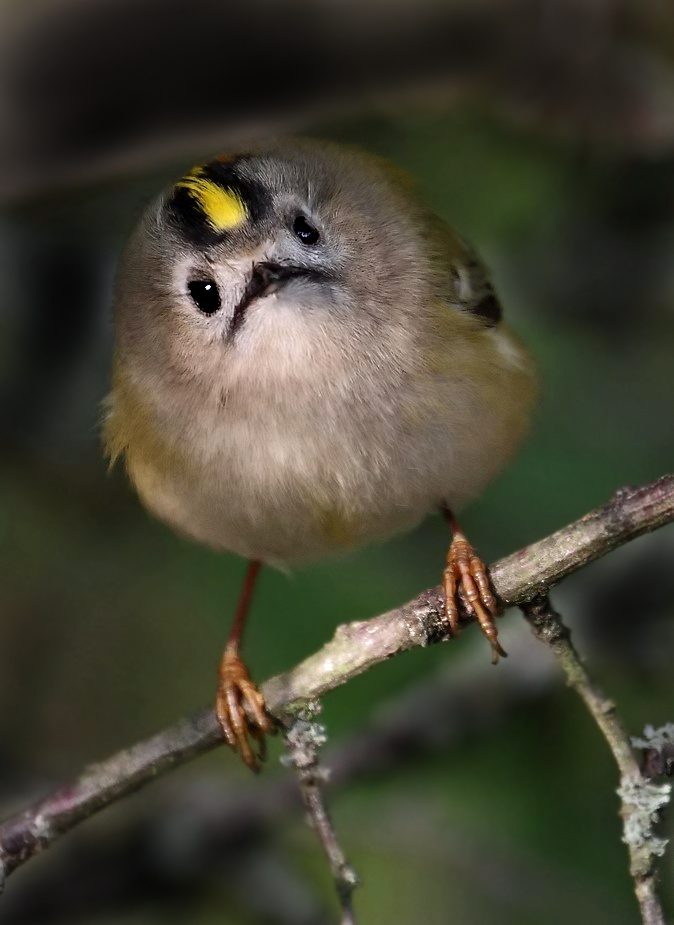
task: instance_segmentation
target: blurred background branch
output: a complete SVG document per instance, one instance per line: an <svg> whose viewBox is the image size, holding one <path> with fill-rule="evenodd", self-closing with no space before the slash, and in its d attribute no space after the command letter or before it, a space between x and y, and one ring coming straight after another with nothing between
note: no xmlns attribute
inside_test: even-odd
<svg viewBox="0 0 674 925"><path fill-rule="evenodd" d="M255 135L292 130L314 119L394 107L416 98L439 105L479 100L504 117L516 118L555 133L581 135L589 142L618 143L635 153L671 150L674 139L674 50L671 9L664 0L453 0L375 0L371 3L287 0L281 9L269 0L224 5L205 0L96 0L60 0L28 6L5 0L0 109L11 132L4 132L0 149L0 198L16 200L148 169L162 160L180 159Z"/></svg>

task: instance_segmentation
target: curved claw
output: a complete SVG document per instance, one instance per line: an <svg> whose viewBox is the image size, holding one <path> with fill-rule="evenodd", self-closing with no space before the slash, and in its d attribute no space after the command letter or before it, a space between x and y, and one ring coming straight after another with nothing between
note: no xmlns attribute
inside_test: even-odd
<svg viewBox="0 0 674 925"><path fill-rule="evenodd" d="M443 582L445 593L445 612L452 635L457 635L460 629L458 599L460 597L467 611L473 615L491 646L493 664L497 663L499 658L508 656L498 640L498 633L494 620L498 610L498 604L492 592L486 567L466 538L460 531L455 530L447 557L447 565L443 574Z"/></svg>
<svg viewBox="0 0 674 925"><path fill-rule="evenodd" d="M220 666L219 681L215 709L217 718L227 744L234 750L239 752L244 763L252 770L257 772L266 755L266 735L273 733L275 725L266 711L263 696L252 680L245 665L236 651L228 647L224 652ZM251 746L251 739L255 739L256 749Z"/></svg>

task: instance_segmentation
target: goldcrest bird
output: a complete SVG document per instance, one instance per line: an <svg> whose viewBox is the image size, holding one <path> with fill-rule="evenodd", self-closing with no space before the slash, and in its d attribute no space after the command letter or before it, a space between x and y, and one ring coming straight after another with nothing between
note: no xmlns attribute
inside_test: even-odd
<svg viewBox="0 0 674 925"><path fill-rule="evenodd" d="M443 578L449 634L459 631L459 598L479 622L496 658L503 653L494 623L496 607L485 568L457 525L454 512L476 495L504 465L527 429L535 392L533 366L526 352L502 322L500 306L483 268L471 249L422 203L408 177L378 159L347 148L291 138L218 158L193 169L149 206L132 235L118 271L114 312L116 340L113 380L104 429L109 458L124 456L129 476L146 508L180 532L217 549L232 551L250 560L234 622L220 665L216 710L226 741L255 769L272 722L240 656L242 631L260 564L285 565L311 561L410 529L431 511L443 511L454 533Z"/></svg>

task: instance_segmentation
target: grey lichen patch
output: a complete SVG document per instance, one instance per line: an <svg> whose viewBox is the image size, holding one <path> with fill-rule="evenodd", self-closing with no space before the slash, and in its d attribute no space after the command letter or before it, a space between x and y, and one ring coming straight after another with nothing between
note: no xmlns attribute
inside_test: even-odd
<svg viewBox="0 0 674 925"><path fill-rule="evenodd" d="M668 803L671 795L671 785L667 783L656 783L640 778L626 778L617 791L626 810L624 817L623 841L634 849L646 849L651 856L659 856L663 855L669 840L657 836L652 829L659 822L661 813Z"/></svg>
<svg viewBox="0 0 674 925"><path fill-rule="evenodd" d="M635 737L631 739L632 746L642 750L641 770L644 777L651 779L665 775L674 777L674 724L668 723L660 727L656 728L650 725L646 726L643 737Z"/></svg>
<svg viewBox="0 0 674 925"><path fill-rule="evenodd" d="M348 888L353 889L360 885L360 878L354 869L348 865L344 865L341 869L341 875L344 885Z"/></svg>
<svg viewBox="0 0 674 925"><path fill-rule="evenodd" d="M668 746L674 745L674 723L668 723L664 725L656 728L649 724L645 726L643 737L631 737L631 745L636 748L660 750Z"/></svg>
<svg viewBox="0 0 674 925"><path fill-rule="evenodd" d="M38 841L43 842L50 842L54 836L53 828L50 820L44 813L39 813L34 819L31 828L31 832Z"/></svg>
<svg viewBox="0 0 674 925"><path fill-rule="evenodd" d="M327 735L325 727L313 718L320 712L320 705L315 702L298 712L292 723L284 732L284 737L288 747L288 754L281 757L281 763L287 766L295 767L298 771L307 771L311 769L316 777L327 779L326 769L318 768L318 752L327 743Z"/></svg>

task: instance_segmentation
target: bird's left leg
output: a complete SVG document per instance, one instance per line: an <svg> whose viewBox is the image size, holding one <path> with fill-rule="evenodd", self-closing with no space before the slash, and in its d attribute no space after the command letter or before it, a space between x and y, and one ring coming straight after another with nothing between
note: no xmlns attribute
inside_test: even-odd
<svg viewBox="0 0 674 925"><path fill-rule="evenodd" d="M487 568L463 533L453 513L446 505L441 510L452 531L452 540L447 554L446 567L443 574L443 584L445 595L445 616L449 624L452 636L459 632L459 597L465 606L466 610L475 617L491 646L493 664L497 662L499 658L507 656L498 639L498 633L494 619L498 612L498 605L491 589Z"/></svg>

